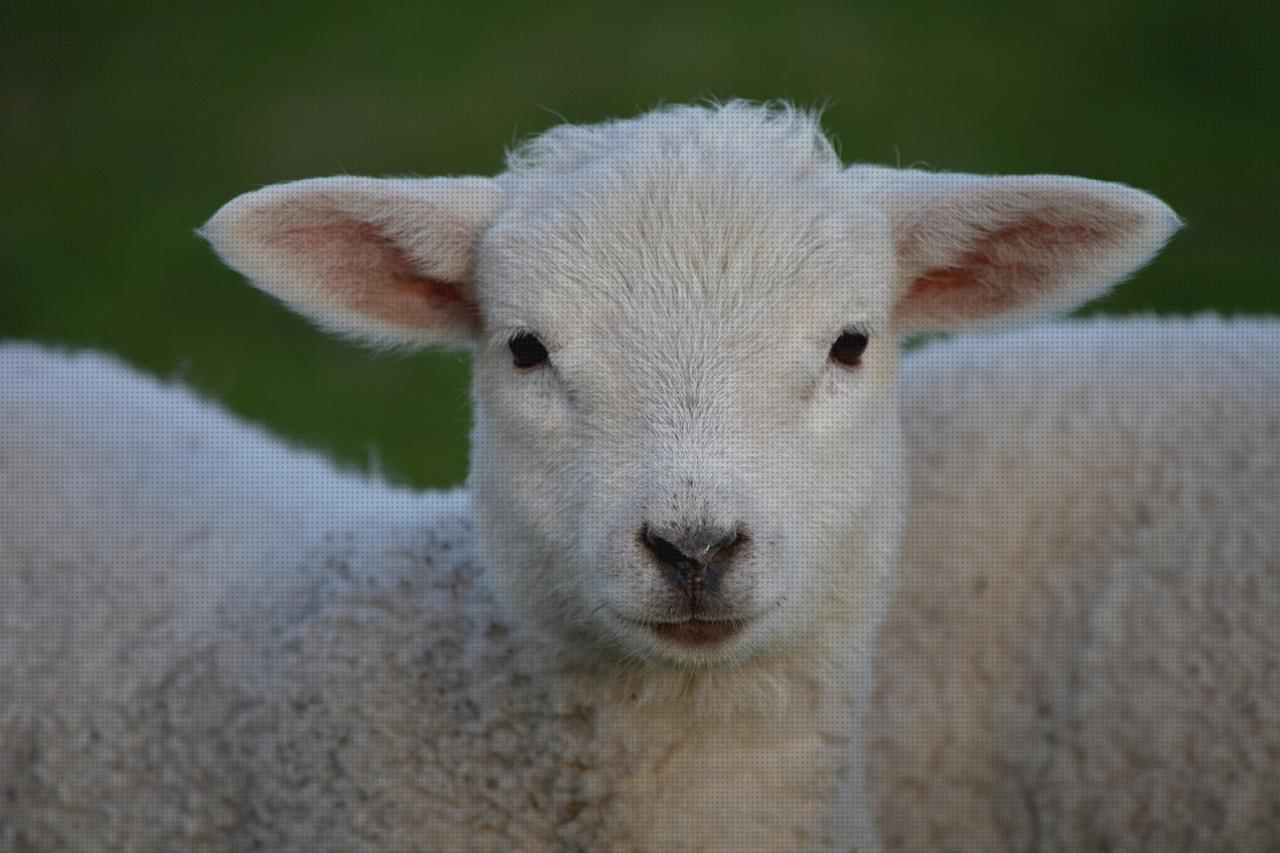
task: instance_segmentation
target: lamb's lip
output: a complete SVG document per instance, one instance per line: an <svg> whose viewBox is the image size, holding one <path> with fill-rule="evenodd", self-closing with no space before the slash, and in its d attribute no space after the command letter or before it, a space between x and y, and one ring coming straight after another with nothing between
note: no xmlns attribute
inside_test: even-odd
<svg viewBox="0 0 1280 853"><path fill-rule="evenodd" d="M708 620L694 617L686 620L666 622L645 622L640 624L654 634L665 640L688 646L707 646L720 643L739 633L747 620L737 619Z"/></svg>

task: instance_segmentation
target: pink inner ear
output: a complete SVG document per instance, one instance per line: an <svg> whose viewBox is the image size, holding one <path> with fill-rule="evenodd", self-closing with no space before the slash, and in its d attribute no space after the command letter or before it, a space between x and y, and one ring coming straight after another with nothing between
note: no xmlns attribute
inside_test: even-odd
<svg viewBox="0 0 1280 853"><path fill-rule="evenodd" d="M906 320L947 318L974 319L1013 308L1036 296L1059 276L1071 273L1079 263L1074 254L1091 249L1107 238L1109 231L1104 227L1076 223L1060 225L1034 216L986 233L953 264L924 271L912 281L897 308L898 317Z"/></svg>
<svg viewBox="0 0 1280 853"><path fill-rule="evenodd" d="M322 287L355 312L403 327L417 329L449 327L479 328L481 319L478 307L460 285L421 274L402 248L371 224L355 220L340 220L325 224L288 229L276 235L269 244L287 249L319 279Z"/></svg>

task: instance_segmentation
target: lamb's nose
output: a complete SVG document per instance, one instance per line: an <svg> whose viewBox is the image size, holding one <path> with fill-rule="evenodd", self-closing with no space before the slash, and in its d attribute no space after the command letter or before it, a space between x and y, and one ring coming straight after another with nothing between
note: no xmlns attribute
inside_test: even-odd
<svg viewBox="0 0 1280 853"><path fill-rule="evenodd" d="M686 528L659 529L649 525L641 527L639 539L656 563L674 575L673 580L684 583L700 583L709 572L717 574L723 571L749 538L741 526L728 527L706 526Z"/></svg>

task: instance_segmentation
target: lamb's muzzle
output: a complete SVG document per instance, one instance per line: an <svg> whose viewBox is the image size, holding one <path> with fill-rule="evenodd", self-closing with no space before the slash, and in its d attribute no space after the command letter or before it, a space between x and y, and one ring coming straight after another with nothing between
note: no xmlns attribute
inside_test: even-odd
<svg viewBox="0 0 1280 853"><path fill-rule="evenodd" d="M728 527L711 524L659 528L646 524L639 531L637 538L651 561L655 563L672 595L671 617L647 624L658 637L684 645L696 646L715 644L736 634L746 621L722 591L722 580L750 540L741 524Z"/></svg>

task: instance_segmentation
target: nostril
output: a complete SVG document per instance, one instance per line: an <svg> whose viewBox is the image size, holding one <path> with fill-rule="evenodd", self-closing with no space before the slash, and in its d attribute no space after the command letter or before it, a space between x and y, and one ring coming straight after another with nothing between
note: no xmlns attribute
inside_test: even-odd
<svg viewBox="0 0 1280 853"><path fill-rule="evenodd" d="M649 526L645 525L641 530L640 538L642 543L660 564L666 566L678 566L682 564L694 562L687 554L671 542L655 533Z"/></svg>
<svg viewBox="0 0 1280 853"><path fill-rule="evenodd" d="M714 562L726 562L750 539L740 525L728 529L706 527L689 531L684 535L660 534L647 524L641 528L639 539L643 545L660 565L688 570L698 567L705 567Z"/></svg>
<svg viewBox="0 0 1280 853"><path fill-rule="evenodd" d="M728 531L718 540L713 543L708 552L708 559L720 559L730 557L744 546L749 539L744 529L739 525Z"/></svg>

